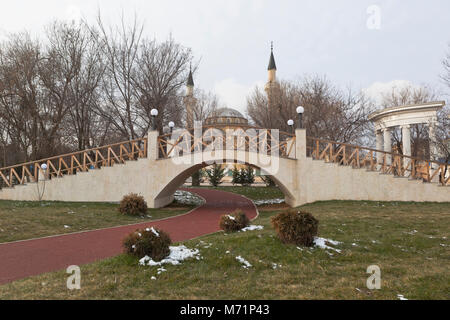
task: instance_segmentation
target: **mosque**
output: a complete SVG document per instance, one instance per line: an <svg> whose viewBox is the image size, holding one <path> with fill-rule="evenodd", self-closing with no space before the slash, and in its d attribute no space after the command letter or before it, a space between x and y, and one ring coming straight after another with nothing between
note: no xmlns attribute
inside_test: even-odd
<svg viewBox="0 0 450 320"><path fill-rule="evenodd" d="M238 110L226 107L224 108L220 108L212 112L206 119L203 124L210 126L219 125L223 127L230 128L240 127L249 125L249 121ZM184 103L186 110L186 124L188 128L193 128L194 119L194 108L197 101L194 96L194 84L192 71L190 71L186 85L186 95L184 98ZM277 69L273 52L273 44L272 46L269 60L268 71L268 80L264 89L268 97L269 103L270 104L272 93L279 85L276 78L276 73Z"/></svg>
<svg viewBox="0 0 450 320"><path fill-rule="evenodd" d="M204 121L203 125L208 126L219 126L225 129L231 129L245 126L249 126L249 120L234 108L224 107L225 108L220 108L212 112ZM183 100L186 110L186 124L187 128L192 128L194 125L194 113L195 106L197 101L194 95L194 82L192 72L192 70L190 70L186 85L186 94ZM273 52L273 45L272 43L268 67L268 80L265 85L264 89L268 97L269 107L271 104L271 97L274 90L279 87L276 77L276 73L277 69ZM232 171L235 166L239 169L244 168L244 165L236 164L227 164L226 167L226 176L223 180L230 183L232 175ZM262 182L259 170L256 170L255 174L256 174L255 182Z"/></svg>

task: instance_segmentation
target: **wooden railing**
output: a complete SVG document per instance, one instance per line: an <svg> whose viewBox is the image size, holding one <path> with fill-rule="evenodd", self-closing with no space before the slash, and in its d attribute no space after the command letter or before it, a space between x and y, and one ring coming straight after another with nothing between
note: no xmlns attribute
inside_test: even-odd
<svg viewBox="0 0 450 320"><path fill-rule="evenodd" d="M294 134L283 132L277 130L265 129L248 126L244 126L237 128L230 128L227 136L227 131L228 127L226 125L202 126L197 133L194 129L188 129L177 131L172 134L163 135L158 137L159 158L163 159L176 156L181 156L207 150L231 150L261 152L267 155L272 155L282 157L295 158L295 142L296 138Z"/></svg>
<svg viewBox="0 0 450 320"><path fill-rule="evenodd" d="M91 149L66 154L29 162L7 167L0 168L0 187L10 187L31 182L37 182L40 176L50 179L67 175L72 175L78 172L85 172L103 167L109 167L130 160L134 160L147 157L147 137L139 139L117 143Z"/></svg>
<svg viewBox="0 0 450 320"><path fill-rule="evenodd" d="M450 165L435 161L426 160L395 153L382 151L353 145L309 137L307 137L307 156L311 157L316 160L323 160L326 162L336 163L340 165L347 165L356 168L364 168L371 171L377 171L381 173L390 174L401 177L405 177L413 179L420 179L426 182L437 182L444 186L450 185Z"/></svg>

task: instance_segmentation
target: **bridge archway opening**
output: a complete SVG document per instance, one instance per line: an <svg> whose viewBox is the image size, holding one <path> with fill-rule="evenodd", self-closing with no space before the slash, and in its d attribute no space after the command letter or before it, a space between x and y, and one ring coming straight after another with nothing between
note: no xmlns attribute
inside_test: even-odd
<svg viewBox="0 0 450 320"><path fill-rule="evenodd" d="M173 200L174 193L185 183L185 181L195 173L204 168L211 166L211 164L203 162L198 164L193 165L188 168L183 170L179 173L164 186L155 199L155 203L163 203L170 204ZM249 166L255 169L259 169L262 175L266 175L272 179L280 190L281 190L285 197L286 202L288 202L288 199L293 199L294 197L287 187L285 182L276 175L270 175L262 168L253 164L240 162L237 163L233 161L224 161L219 164L228 165L232 165L236 164Z"/></svg>

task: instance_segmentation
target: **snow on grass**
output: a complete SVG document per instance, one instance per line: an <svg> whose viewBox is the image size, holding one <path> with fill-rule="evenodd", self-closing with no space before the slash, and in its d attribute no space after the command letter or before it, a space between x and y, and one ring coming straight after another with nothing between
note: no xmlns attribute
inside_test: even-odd
<svg viewBox="0 0 450 320"><path fill-rule="evenodd" d="M168 270L162 267L161 267L157 269L157 273L158 275L162 273L162 272L166 272Z"/></svg>
<svg viewBox="0 0 450 320"><path fill-rule="evenodd" d="M68 225L64 225L64 229L65 227L66 229L71 227Z"/></svg>
<svg viewBox="0 0 450 320"><path fill-rule="evenodd" d="M315 237L314 240L314 245L322 249L332 250L337 252L341 254L341 250L339 249L334 248L326 244L328 243L332 245L338 245L342 243L337 241L336 241L319 237Z"/></svg>
<svg viewBox="0 0 450 320"><path fill-rule="evenodd" d="M234 221L235 221L235 217L231 216L232 215L227 215L228 218Z"/></svg>
<svg viewBox="0 0 450 320"><path fill-rule="evenodd" d="M249 226L244 228L239 231L246 232L246 231L263 230L264 228L264 227L260 225L251 225Z"/></svg>
<svg viewBox="0 0 450 320"><path fill-rule="evenodd" d="M243 264L243 268L247 269L253 266L246 260L240 256L237 256L236 259L237 260L241 263Z"/></svg>
<svg viewBox="0 0 450 320"><path fill-rule="evenodd" d="M398 299L401 300L409 300L403 296L404 295L398 294L397 295Z"/></svg>
<svg viewBox="0 0 450 320"><path fill-rule="evenodd" d="M139 265L157 266L161 266L165 264L179 265L183 261L190 258L195 258L200 259L199 253L200 253L198 249L189 249L183 245L178 246L169 246L170 252L169 256L162 260L158 262L154 261L150 257L146 256L139 260Z"/></svg>
<svg viewBox="0 0 450 320"><path fill-rule="evenodd" d="M264 205L269 204L278 204L286 202L284 201L286 200L279 198L275 198L277 199L271 199L255 200L253 201L256 206Z"/></svg>
<svg viewBox="0 0 450 320"><path fill-rule="evenodd" d="M283 266L281 264L273 263L272 264L272 269L274 269L274 270L278 268L281 268Z"/></svg>
<svg viewBox="0 0 450 320"><path fill-rule="evenodd" d="M174 198L178 203L186 205L191 205L198 206L203 204L204 200L197 196L192 194L192 193L185 191L177 190L174 195Z"/></svg>

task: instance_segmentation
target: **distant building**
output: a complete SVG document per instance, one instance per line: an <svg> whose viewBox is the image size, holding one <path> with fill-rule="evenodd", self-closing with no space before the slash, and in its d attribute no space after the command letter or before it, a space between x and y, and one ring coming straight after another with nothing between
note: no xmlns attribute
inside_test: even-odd
<svg viewBox="0 0 450 320"><path fill-rule="evenodd" d="M236 126L248 125L248 120L238 111L234 109L228 108L220 108L213 112L205 121L205 125L226 125L231 127Z"/></svg>

